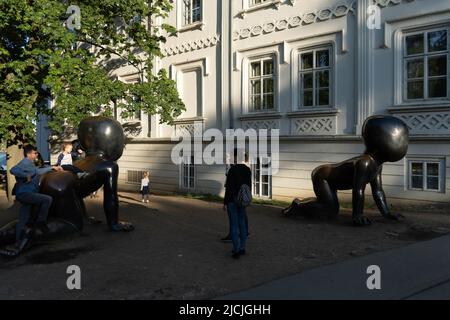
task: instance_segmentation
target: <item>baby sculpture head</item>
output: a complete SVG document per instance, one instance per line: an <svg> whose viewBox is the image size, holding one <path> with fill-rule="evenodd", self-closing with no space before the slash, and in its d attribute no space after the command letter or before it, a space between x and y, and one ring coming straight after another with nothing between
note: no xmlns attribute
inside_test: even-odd
<svg viewBox="0 0 450 320"><path fill-rule="evenodd" d="M395 117L391 116L378 115L367 118L362 129L362 134L366 148L366 152L382 162L395 162L400 160L405 157L408 149L409 137L409 130L406 124L401 120Z"/></svg>
<svg viewBox="0 0 450 320"><path fill-rule="evenodd" d="M78 138L82 148L86 153L87 156L92 155L96 155L105 160L116 161L122 156L125 140L123 129L120 123L113 119L101 116L93 116L85 119L81 122L78 128Z"/></svg>

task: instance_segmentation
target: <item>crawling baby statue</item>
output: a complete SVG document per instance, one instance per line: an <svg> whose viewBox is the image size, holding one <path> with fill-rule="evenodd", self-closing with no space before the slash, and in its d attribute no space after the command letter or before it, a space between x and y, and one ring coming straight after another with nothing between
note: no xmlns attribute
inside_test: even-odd
<svg viewBox="0 0 450 320"><path fill-rule="evenodd" d="M361 226L372 224L370 220L363 215L365 191L366 185L370 184L374 200L380 212L385 218L398 220L402 216L392 214L387 204L385 193L382 187L382 167L385 162L395 162L404 158L408 150L409 134L408 128L404 122L394 116L370 116L365 122L362 129L362 135L366 148L365 152L361 155L336 164L321 165L312 171L312 181L316 198L310 198L302 200L295 199L289 207L285 208L282 212L285 216L298 215L313 217L324 216L330 218L337 216L339 212L339 203L337 195L337 190L352 190L353 218L354 225Z"/></svg>

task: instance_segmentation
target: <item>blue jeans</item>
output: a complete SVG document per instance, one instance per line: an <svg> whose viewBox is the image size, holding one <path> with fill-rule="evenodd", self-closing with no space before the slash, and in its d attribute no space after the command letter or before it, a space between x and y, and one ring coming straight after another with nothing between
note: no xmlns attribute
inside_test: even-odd
<svg viewBox="0 0 450 320"><path fill-rule="evenodd" d="M37 215L36 222L43 223L47 221L48 212L53 200L51 196L39 193L28 192L16 195L16 199L21 203L19 218L16 228L16 241L20 240L23 232L30 217L31 209L33 205L39 206L39 210Z"/></svg>
<svg viewBox="0 0 450 320"><path fill-rule="evenodd" d="M142 196L142 200L145 200L143 199L148 200L149 198L149 192L150 194L149 186L144 186L141 192Z"/></svg>
<svg viewBox="0 0 450 320"><path fill-rule="evenodd" d="M232 241L233 245L233 252L237 253L241 250L245 250L246 242L248 233L246 219L246 212L245 208L238 207L234 202L229 202L227 205L227 209L230 220L231 236Z"/></svg>

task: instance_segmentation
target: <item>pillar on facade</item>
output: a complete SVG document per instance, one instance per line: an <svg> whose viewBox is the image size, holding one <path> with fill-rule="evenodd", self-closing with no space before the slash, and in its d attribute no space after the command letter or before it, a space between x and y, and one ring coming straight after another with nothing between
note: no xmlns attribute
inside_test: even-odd
<svg viewBox="0 0 450 320"><path fill-rule="evenodd" d="M368 23L370 16L370 6L374 5L374 0L357 0L357 53L356 57L357 61L356 111L355 118L355 133L359 135L361 132L362 126L366 118L373 114L374 104L374 61L373 57L374 53L374 40L376 29L369 28Z"/></svg>

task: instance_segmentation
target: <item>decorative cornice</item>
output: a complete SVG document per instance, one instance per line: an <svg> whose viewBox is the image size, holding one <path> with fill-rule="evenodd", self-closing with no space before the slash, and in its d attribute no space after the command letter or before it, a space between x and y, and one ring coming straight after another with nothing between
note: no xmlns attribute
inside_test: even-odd
<svg viewBox="0 0 450 320"><path fill-rule="evenodd" d="M259 4L248 7L239 12L237 16L244 18L246 14L252 12L262 9L272 6L273 6L276 8L278 8L281 4L281 0L269 0L271 1L266 1ZM249 0L245 0L243 1L247 1Z"/></svg>
<svg viewBox="0 0 450 320"><path fill-rule="evenodd" d="M356 6L358 0L348 0L334 6L299 14L294 16L267 22L260 24L244 28L233 32L233 40L235 41L270 33L303 26L326 21L333 19L342 17L351 14L355 14ZM403 2L412 2L417 0L373 0L375 4L382 8L392 5L397 5Z"/></svg>
<svg viewBox="0 0 450 320"><path fill-rule="evenodd" d="M235 41L270 33L284 30L290 28L294 28L315 23L345 16L351 13L354 14L355 8L356 0L352 0L348 2L344 2L333 7L330 7L293 16L256 25L238 30L238 31L233 32L233 40Z"/></svg>
<svg viewBox="0 0 450 320"><path fill-rule="evenodd" d="M162 48L162 52L166 57L193 51L216 46L220 41L220 35L210 36L205 38L192 41L186 42L173 46Z"/></svg>
<svg viewBox="0 0 450 320"><path fill-rule="evenodd" d="M412 2L416 0L372 0L376 3L375 4L381 7L386 7L390 5L397 5L401 3L402 2Z"/></svg>

